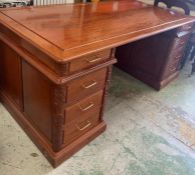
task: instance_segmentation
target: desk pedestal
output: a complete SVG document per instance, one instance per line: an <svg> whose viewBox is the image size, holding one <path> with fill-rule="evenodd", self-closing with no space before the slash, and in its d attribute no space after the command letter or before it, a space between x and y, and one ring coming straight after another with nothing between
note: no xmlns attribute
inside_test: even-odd
<svg viewBox="0 0 195 175"><path fill-rule="evenodd" d="M147 38L131 43L118 47L116 51L116 57L118 61L117 66L121 69L138 79L149 85L157 90L159 90L164 87L175 78L178 76L180 62L182 58L186 43L188 40L190 34L190 30L184 30L181 28L179 28L166 32Z"/></svg>

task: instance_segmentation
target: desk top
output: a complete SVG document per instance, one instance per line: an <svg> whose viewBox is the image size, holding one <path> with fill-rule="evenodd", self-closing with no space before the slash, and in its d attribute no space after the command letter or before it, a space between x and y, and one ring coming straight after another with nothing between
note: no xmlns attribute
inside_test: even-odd
<svg viewBox="0 0 195 175"><path fill-rule="evenodd" d="M162 32L168 30L178 27L187 23L195 21L194 18L171 12L171 11L148 5L142 3L134 0L125 0L121 1L110 1L97 3L77 4L58 5L54 6L30 7L0 10L0 23L1 23L16 33L21 37L29 42L33 45L52 57L53 60L59 62L65 62L77 57L107 48L109 48L120 45Z"/></svg>

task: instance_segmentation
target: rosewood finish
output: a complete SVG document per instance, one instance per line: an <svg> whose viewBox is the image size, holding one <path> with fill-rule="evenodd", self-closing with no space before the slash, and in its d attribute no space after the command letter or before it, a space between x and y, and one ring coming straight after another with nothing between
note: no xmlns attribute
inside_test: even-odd
<svg viewBox="0 0 195 175"><path fill-rule="evenodd" d="M162 85L164 81L175 75L176 71L175 68L179 59L192 24L195 20L194 18L174 13L168 10L162 9L144 4L134 0L126 0L122 1L112 1L96 3L59 5L42 7L30 7L0 10L0 100L20 125L48 159L54 167L57 166L105 130L106 125L103 119L103 112L108 84L110 78L112 66L116 62L115 53L118 60L118 65L126 71L141 79L143 77L143 81L158 89ZM131 68L135 72L143 72L140 77L131 72ZM151 74L152 82L144 80ZM158 51L164 54L159 57ZM156 68L151 71L151 67Z"/></svg>

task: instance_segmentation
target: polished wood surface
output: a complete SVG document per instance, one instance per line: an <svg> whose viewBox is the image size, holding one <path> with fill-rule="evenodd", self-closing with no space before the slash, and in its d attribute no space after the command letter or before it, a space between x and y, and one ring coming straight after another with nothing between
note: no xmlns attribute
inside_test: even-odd
<svg viewBox="0 0 195 175"><path fill-rule="evenodd" d="M122 1L113 1L97 3L77 4L41 7L32 7L0 10L0 100L12 115L52 164L54 167L57 166L104 131L106 127L103 117L105 102L113 63L116 63L115 52L119 63L124 70L132 74L131 69L135 72L145 71L141 75L142 80L152 86L156 84L160 87L168 82L175 77L178 72L175 68L178 62L187 37L190 33L192 24L195 20L194 18L175 13L171 11L147 5L134 0L126 0ZM146 79L151 75L153 76L147 82ZM160 57L158 52L162 53ZM130 59L133 64L130 64Z"/></svg>
<svg viewBox="0 0 195 175"><path fill-rule="evenodd" d="M66 87L68 92L67 91L66 101L67 103L71 103L73 101L77 100L82 99L82 98L92 94L97 91L101 89L105 86L106 74L107 69L103 69L99 70L87 75L79 77L79 79L75 79L75 80L69 82Z"/></svg>
<svg viewBox="0 0 195 175"><path fill-rule="evenodd" d="M86 4L50 6L44 7L30 7L14 10L2 10L0 16L1 22L19 35L25 38L28 42L41 49L52 57L56 61L65 62L73 58L83 55L105 48L110 48L114 46L136 40L142 36L142 38L152 34L162 32L189 22L194 20L178 14L170 13L165 10L141 3L134 0L126 0L122 1L111 1L99 3L88 3Z"/></svg>
<svg viewBox="0 0 195 175"><path fill-rule="evenodd" d="M22 71L23 91L23 98L24 112L28 115L28 119L33 122L36 127L41 131L48 140L52 141L52 119L51 115L52 115L51 109L52 103L50 97L51 99L52 86L50 82L41 74L37 71L33 69L33 67L24 61L22 61Z"/></svg>

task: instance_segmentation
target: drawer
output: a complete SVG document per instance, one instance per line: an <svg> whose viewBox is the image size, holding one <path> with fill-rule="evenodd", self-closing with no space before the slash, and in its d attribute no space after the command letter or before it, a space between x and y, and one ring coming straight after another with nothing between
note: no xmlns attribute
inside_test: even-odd
<svg viewBox="0 0 195 175"><path fill-rule="evenodd" d="M180 48L181 47L185 47L189 38L189 34L188 36L186 36L182 38L176 38L174 41L173 45L174 49L177 49L179 47Z"/></svg>
<svg viewBox="0 0 195 175"><path fill-rule="evenodd" d="M69 72L71 73L81 70L94 66L102 62L106 61L111 58L111 49L107 49L107 50L100 51L92 54L90 54L86 56L80 57L80 58L75 60L70 63Z"/></svg>
<svg viewBox="0 0 195 175"><path fill-rule="evenodd" d="M172 64L170 63L177 61L175 60L180 60L182 57L184 52L184 48L182 47L179 48L174 50L170 53L169 60L169 64Z"/></svg>
<svg viewBox="0 0 195 175"><path fill-rule="evenodd" d="M96 113L99 113L100 111L101 106L102 102L103 90L102 90L86 98L71 106L66 108L64 113L65 117L65 124L69 123L80 118L84 118L89 117Z"/></svg>
<svg viewBox="0 0 195 175"><path fill-rule="evenodd" d="M107 68L104 68L102 69L89 74L76 79L68 83L66 88L67 90L66 101L67 103L87 97L87 96L92 94L103 88L104 88L107 74Z"/></svg>
<svg viewBox="0 0 195 175"><path fill-rule="evenodd" d="M175 60L177 61L170 63L172 64L167 65L167 67L165 71L163 78L164 76L164 78L169 76L177 71L179 60Z"/></svg>
<svg viewBox="0 0 195 175"><path fill-rule="evenodd" d="M94 115L88 118L82 120L82 119L72 122L66 126L65 125L64 134L64 143L63 145L65 146L69 144L75 140L79 137L84 134L91 129L96 126L100 123L99 114L94 114Z"/></svg>
<svg viewBox="0 0 195 175"><path fill-rule="evenodd" d="M180 39L187 37L193 32L190 31L181 31L176 33L176 37Z"/></svg>
<svg viewBox="0 0 195 175"><path fill-rule="evenodd" d="M191 31L193 27L193 23L189 23L191 24L186 24L180 27L178 31Z"/></svg>
<svg viewBox="0 0 195 175"><path fill-rule="evenodd" d="M168 65L168 70L171 72L177 70L177 65L178 67L179 60L175 60L175 61Z"/></svg>
<svg viewBox="0 0 195 175"><path fill-rule="evenodd" d="M169 65L174 63L175 62L179 62L181 59L182 58L182 54L176 54L178 55L173 55L169 61L168 63Z"/></svg>

